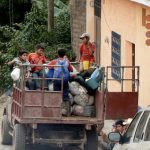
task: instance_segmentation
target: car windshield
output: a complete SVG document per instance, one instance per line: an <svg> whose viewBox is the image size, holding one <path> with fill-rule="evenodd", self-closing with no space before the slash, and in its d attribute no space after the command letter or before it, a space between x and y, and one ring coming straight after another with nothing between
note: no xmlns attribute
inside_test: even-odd
<svg viewBox="0 0 150 150"><path fill-rule="evenodd" d="M123 137L123 143L128 143L129 142L131 138L136 124L139 119L140 115L141 117L142 112L141 112L137 113L137 114L134 118L126 132Z"/></svg>

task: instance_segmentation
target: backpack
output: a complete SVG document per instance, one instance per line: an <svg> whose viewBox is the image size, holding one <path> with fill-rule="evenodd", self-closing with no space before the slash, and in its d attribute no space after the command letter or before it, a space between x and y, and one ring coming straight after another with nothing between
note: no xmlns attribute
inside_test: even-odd
<svg viewBox="0 0 150 150"><path fill-rule="evenodd" d="M61 79L63 75L63 77L64 81L67 82L69 81L70 75L68 68L69 65L67 59L66 59L62 61L61 62L58 58L57 61L57 65L60 65L64 67L57 67L55 68L53 78L57 78Z"/></svg>

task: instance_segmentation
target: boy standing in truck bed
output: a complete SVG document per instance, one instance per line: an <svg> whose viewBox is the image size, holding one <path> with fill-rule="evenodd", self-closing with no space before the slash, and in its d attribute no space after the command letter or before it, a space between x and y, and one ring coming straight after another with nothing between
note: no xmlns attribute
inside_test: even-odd
<svg viewBox="0 0 150 150"><path fill-rule="evenodd" d="M68 72L73 71L73 69L70 63L70 62L66 56L66 52L64 48L58 50L58 58L51 61L50 61L48 65L49 65L49 69L54 69L54 71L53 78L55 78L59 79L60 80L56 80L54 79L53 84L54 82L54 91L61 91L61 86L62 88L61 82L62 84L61 80L63 76L63 100L68 109L68 116L70 113L70 108L69 91L69 86L68 82L70 78L70 73ZM57 66L50 66L53 65L59 65L59 67ZM60 67L61 66L63 67Z"/></svg>

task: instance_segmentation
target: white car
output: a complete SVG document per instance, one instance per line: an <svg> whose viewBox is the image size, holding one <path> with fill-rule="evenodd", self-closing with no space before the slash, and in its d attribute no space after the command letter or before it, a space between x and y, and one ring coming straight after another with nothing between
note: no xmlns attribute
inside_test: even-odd
<svg viewBox="0 0 150 150"><path fill-rule="evenodd" d="M150 150L150 106L145 109L143 109L137 113L127 130L125 134L122 136L118 133L113 133L113 132L109 134L109 139L112 141L118 143L114 146L113 150Z"/></svg>

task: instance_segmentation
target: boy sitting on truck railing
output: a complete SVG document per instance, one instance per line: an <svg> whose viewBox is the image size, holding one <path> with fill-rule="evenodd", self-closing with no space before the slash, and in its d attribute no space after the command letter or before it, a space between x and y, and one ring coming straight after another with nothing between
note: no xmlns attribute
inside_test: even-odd
<svg viewBox="0 0 150 150"><path fill-rule="evenodd" d="M8 62L8 65L13 65L14 70L15 68L19 68L23 65L27 65L25 69L27 69L25 71L26 75L26 79L27 78L29 78L30 74L31 74L31 70L30 63L27 59L27 53L24 49L20 49L18 53L18 57L14 58L12 61ZM26 82L28 86L28 87L30 90L32 85L30 84L29 83L29 79L26 81L28 82ZM19 77L20 75L20 70L19 73L18 71L19 75L15 75ZM20 79L19 78L17 79L16 80L16 81ZM23 69L23 68L24 67L20 68Z"/></svg>
<svg viewBox="0 0 150 150"><path fill-rule="evenodd" d="M35 47L35 53L31 53L28 55L28 59L31 64L36 65L37 65L37 66L36 66L32 67L32 74L33 78L38 78L42 76L43 74L43 68L40 66L38 66L39 65L44 65L42 64L46 63L46 59L44 55L44 51L45 47L44 48L43 44L37 44ZM40 90L41 88L41 84L40 80L36 79L33 80L34 85L33 90Z"/></svg>
<svg viewBox="0 0 150 150"><path fill-rule="evenodd" d="M63 75L63 99L64 103L67 108L67 114L69 117L70 113L70 108L69 91L69 87L68 82L70 78L70 73L68 72L73 71L73 69L70 63L70 62L66 56L66 52L64 48L58 50L58 58L51 61L50 61L48 65L50 66L49 69L54 69L53 79L54 77L55 79L54 78L53 85L54 91L61 91L62 84L61 84L62 82L61 80L62 78ZM56 67L51 67L51 65L60 65ZM56 79L57 77L57 80L55 80Z"/></svg>

